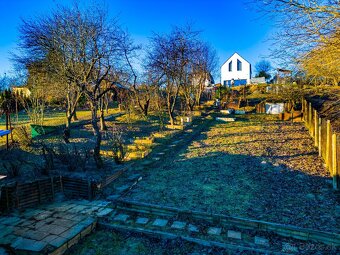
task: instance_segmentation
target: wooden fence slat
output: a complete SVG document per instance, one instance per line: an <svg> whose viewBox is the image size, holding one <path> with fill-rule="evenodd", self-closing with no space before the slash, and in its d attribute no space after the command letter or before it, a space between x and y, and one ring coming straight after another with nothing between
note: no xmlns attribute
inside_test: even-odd
<svg viewBox="0 0 340 255"><path fill-rule="evenodd" d="M331 129L330 120L327 120L326 135L326 150L325 163L328 168L330 164L329 158L330 156L330 148L331 144L330 137Z"/></svg>
<svg viewBox="0 0 340 255"><path fill-rule="evenodd" d="M314 136L315 140L314 138L315 142L315 146L318 147L319 141L319 118L318 114L316 110L314 110L314 124L315 128L314 126L315 132L314 132L315 134Z"/></svg>
<svg viewBox="0 0 340 255"><path fill-rule="evenodd" d="M333 187L334 189L338 189L338 181L339 175L337 167L337 157L338 159L337 150L337 136L338 135L334 134L332 136L332 159L333 165L332 163L333 172L332 170L333 183Z"/></svg>

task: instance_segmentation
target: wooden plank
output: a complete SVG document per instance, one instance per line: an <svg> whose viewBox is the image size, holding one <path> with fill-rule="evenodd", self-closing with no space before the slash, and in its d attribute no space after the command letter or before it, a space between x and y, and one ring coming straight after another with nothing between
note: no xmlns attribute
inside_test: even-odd
<svg viewBox="0 0 340 255"><path fill-rule="evenodd" d="M337 190L339 189L338 184L339 172L338 174L337 163L338 158L337 151L337 134L334 133L332 136L332 162L333 162L332 166L333 170L332 168L333 185L333 189Z"/></svg>
<svg viewBox="0 0 340 255"><path fill-rule="evenodd" d="M331 144L330 137L331 129L330 120L327 120L326 135L326 150L325 163L328 168L329 166L330 152ZM331 173L332 175L332 172Z"/></svg>

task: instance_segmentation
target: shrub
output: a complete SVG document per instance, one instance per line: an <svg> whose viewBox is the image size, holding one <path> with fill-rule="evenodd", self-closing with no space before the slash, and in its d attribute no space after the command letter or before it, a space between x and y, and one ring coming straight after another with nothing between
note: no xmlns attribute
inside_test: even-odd
<svg viewBox="0 0 340 255"><path fill-rule="evenodd" d="M116 163L121 163L125 157L126 151L124 148L124 141L123 134L123 130L116 125L114 126L113 126L111 130L106 132L105 134L105 138L107 139L109 147L111 148L113 152L113 156Z"/></svg>
<svg viewBox="0 0 340 255"><path fill-rule="evenodd" d="M14 133L16 137L18 140L19 146L21 146L25 148L29 147L32 145L33 141L28 127L24 125L20 126L19 126L14 129Z"/></svg>
<svg viewBox="0 0 340 255"><path fill-rule="evenodd" d="M17 162L8 161L3 163L3 167L6 169L8 177L16 177L20 175L20 164L17 163L19 162Z"/></svg>
<svg viewBox="0 0 340 255"><path fill-rule="evenodd" d="M90 150L83 148L85 149L80 149L75 145L65 144L59 146L57 152L54 153L55 157L63 164L66 165L68 170L71 171L75 171L78 169L85 171L86 169L86 164L88 163L90 156Z"/></svg>

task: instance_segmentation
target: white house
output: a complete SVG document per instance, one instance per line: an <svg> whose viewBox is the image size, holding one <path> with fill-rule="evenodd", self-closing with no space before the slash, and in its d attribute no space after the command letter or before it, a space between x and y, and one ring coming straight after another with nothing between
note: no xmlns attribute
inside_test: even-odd
<svg viewBox="0 0 340 255"><path fill-rule="evenodd" d="M249 84L251 83L251 64L242 57L237 53L234 53L221 67L221 84L225 86L229 86L233 85L235 86Z"/></svg>

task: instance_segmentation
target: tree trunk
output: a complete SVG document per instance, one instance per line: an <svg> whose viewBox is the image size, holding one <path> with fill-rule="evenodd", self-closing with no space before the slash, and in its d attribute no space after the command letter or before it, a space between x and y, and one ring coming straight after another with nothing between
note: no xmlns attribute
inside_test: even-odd
<svg viewBox="0 0 340 255"><path fill-rule="evenodd" d="M103 167L103 163L100 155L101 139L101 133L98 126L97 121L97 108L98 108L97 104L92 102L91 105L91 110L92 118L91 122L95 138L96 138L95 143L94 150L94 154L93 154L96 165L98 169L102 168Z"/></svg>
<svg viewBox="0 0 340 255"><path fill-rule="evenodd" d="M170 124L173 125L174 125L174 118L173 113L171 100L171 96L168 95L167 98L167 104L168 112L170 120Z"/></svg>
<svg viewBox="0 0 340 255"><path fill-rule="evenodd" d="M146 103L144 104L143 111L144 116L148 116L148 110L150 102L150 99L146 100Z"/></svg>
<svg viewBox="0 0 340 255"><path fill-rule="evenodd" d="M73 121L78 121L77 112L76 107L74 110L73 117Z"/></svg>
<svg viewBox="0 0 340 255"><path fill-rule="evenodd" d="M100 112L100 130L102 131L107 130L107 127L105 123L104 109L101 109Z"/></svg>
<svg viewBox="0 0 340 255"><path fill-rule="evenodd" d="M174 125L174 118L173 113L170 109L168 112L169 113L170 123L172 125Z"/></svg>

